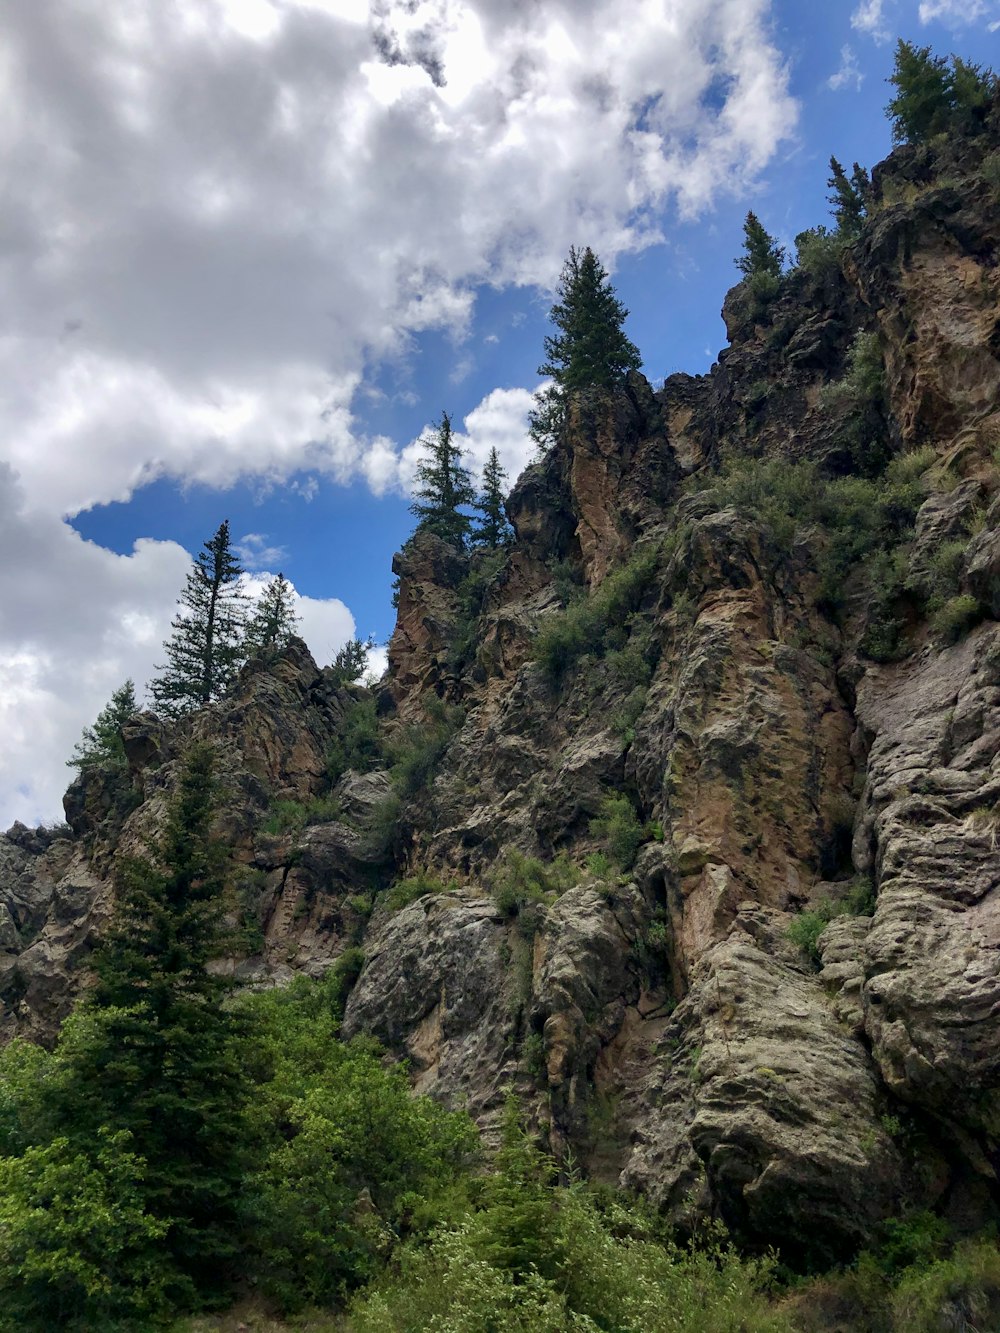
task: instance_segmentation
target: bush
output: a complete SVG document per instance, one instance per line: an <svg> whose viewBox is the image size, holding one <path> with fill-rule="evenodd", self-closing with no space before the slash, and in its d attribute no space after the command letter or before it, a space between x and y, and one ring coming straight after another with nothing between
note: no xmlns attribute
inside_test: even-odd
<svg viewBox="0 0 1000 1333"><path fill-rule="evenodd" d="M413 902L426 895L453 892L458 886L456 881L444 882L423 870L408 878L399 881L389 888L383 898L386 907L393 912L399 911Z"/></svg>
<svg viewBox="0 0 1000 1333"><path fill-rule="evenodd" d="M564 854L548 863L526 856L515 849L508 849L492 876L490 888L498 909L504 916L515 917L530 903L546 904L579 881L579 873Z"/></svg>
<svg viewBox="0 0 1000 1333"><path fill-rule="evenodd" d="M608 855L614 864L623 872L628 871L633 866L640 846L647 836L646 830L640 822L630 799L621 793L607 796L602 802L599 817L590 820L590 834L605 841Z"/></svg>
<svg viewBox="0 0 1000 1333"><path fill-rule="evenodd" d="M938 1260L925 1268L920 1267L903 1275L892 1299L894 1327L907 1333L947 1333L955 1329L986 1329L1000 1327L1000 1253L994 1241L980 1241L958 1246L950 1258Z"/></svg>
<svg viewBox="0 0 1000 1333"><path fill-rule="evenodd" d="M960 594L945 601L931 616L931 626L934 634L946 644L952 644L964 635L981 617L981 610L976 598L967 594Z"/></svg>
<svg viewBox="0 0 1000 1333"><path fill-rule="evenodd" d="M818 226L799 233L795 238L796 254L796 265L813 281L824 282L834 275L841 275L841 259L844 249L844 239L824 226Z"/></svg>
<svg viewBox="0 0 1000 1333"><path fill-rule="evenodd" d="M629 617L637 611L658 567L660 554L657 548L647 545L636 552L627 563L607 576L604 581L589 597L572 602L565 610L548 618L540 630L533 647L533 657L542 665L552 684L558 684L584 654L591 653L601 658L610 651L624 648L627 638Z"/></svg>
<svg viewBox="0 0 1000 1333"><path fill-rule="evenodd" d="M818 944L818 940L824 929L835 917L843 915L868 916L873 914L875 907L875 890L871 880L866 876L858 876L851 884L840 900L823 899L815 908L799 913L788 926L785 936L806 954L812 964L818 969L822 962Z"/></svg>
<svg viewBox="0 0 1000 1333"><path fill-rule="evenodd" d="M312 798L304 802L292 800L281 800L273 803L268 818L261 823L260 832L272 836L277 836L286 832L296 832L310 825L337 821L341 816L341 808L338 801L331 796Z"/></svg>
<svg viewBox="0 0 1000 1333"><path fill-rule="evenodd" d="M346 713L340 733L328 752L327 761L327 776L332 786L347 771L367 772L379 767L383 757L374 697L368 696L354 701Z"/></svg>
<svg viewBox="0 0 1000 1333"><path fill-rule="evenodd" d="M879 337L875 332L858 332L849 349L845 374L840 380L825 387L821 392L820 403L823 408L839 417L835 442L848 451L855 467L866 477L878 476L886 468L889 458L888 398L885 379L884 358Z"/></svg>
<svg viewBox="0 0 1000 1333"><path fill-rule="evenodd" d="M415 796L430 783L449 744L464 720L464 712L459 708L449 706L439 699L432 697L424 701L429 720L422 724L412 724L404 728L388 745L387 750L391 763L391 776L394 788L403 796Z"/></svg>

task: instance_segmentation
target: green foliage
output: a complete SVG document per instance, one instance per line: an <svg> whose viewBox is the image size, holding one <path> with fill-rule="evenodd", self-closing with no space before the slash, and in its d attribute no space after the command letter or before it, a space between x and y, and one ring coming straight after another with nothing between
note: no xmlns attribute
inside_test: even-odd
<svg viewBox="0 0 1000 1333"><path fill-rule="evenodd" d="M818 968L821 962L818 940L824 929L834 918L842 915L869 916L873 914L875 906L875 893L873 883L865 876L858 876L851 884L841 899L835 901L828 898L821 900L815 908L799 913L788 926L786 933L788 939L805 953L811 963Z"/></svg>
<svg viewBox="0 0 1000 1333"><path fill-rule="evenodd" d="M404 1067L386 1068L377 1045L360 1040L344 1046L337 1039L337 1013L329 1001L329 983L300 983L292 1000L280 992L252 997L247 1006L259 1030L263 1056L251 1114L251 1132L261 1148L259 1163L248 1181L245 1219L253 1238L253 1268L264 1291L292 1310L309 1303L332 1303L379 1271L401 1231L414 1225L414 1212L431 1210L434 1197L456 1188L478 1146L474 1129L465 1114L447 1112L429 1099L412 1096Z"/></svg>
<svg viewBox="0 0 1000 1333"><path fill-rule="evenodd" d="M295 609L295 592L280 571L263 589L247 622L243 650L246 659L257 658L269 661L274 659L298 631L300 619Z"/></svg>
<svg viewBox="0 0 1000 1333"><path fill-rule="evenodd" d="M453 892L458 886L456 881L444 882L423 869L414 875L402 880L398 881L387 890L383 898L384 905L391 911L398 911L426 895Z"/></svg>
<svg viewBox="0 0 1000 1333"><path fill-rule="evenodd" d="M266 835L277 836L290 831L294 832L315 824L334 822L341 818L342 812L339 802L332 796L310 798L306 801L280 800L273 803L267 818L260 823L260 831Z"/></svg>
<svg viewBox="0 0 1000 1333"><path fill-rule="evenodd" d="M473 544L491 549L507 547L513 537L513 531L506 515L505 498L507 492L505 472L500 463L496 446L491 449L483 470L482 489L474 504L481 515L472 536Z"/></svg>
<svg viewBox="0 0 1000 1333"><path fill-rule="evenodd" d="M436 436L422 440L426 453L417 465L414 489L414 501L409 508L418 521L417 528L432 532L459 550L464 551L473 520L461 509L474 503L475 493L468 471L462 461L462 452L454 442L450 416L442 411L441 421L436 424Z"/></svg>
<svg viewBox="0 0 1000 1333"><path fill-rule="evenodd" d="M504 1329L533 1333L612 1329L619 1333L738 1333L751 1328L757 1333L790 1333L791 1324L769 1307L766 1295L774 1267L769 1259L742 1261L718 1230L703 1237L699 1248L683 1249L661 1240L655 1219L640 1208L602 1199L575 1180L565 1187L554 1185L554 1166L523 1135L508 1110L503 1147L472 1208L434 1234L428 1244L405 1246L396 1269L375 1283L351 1308L347 1325L351 1333L415 1333L427 1329L464 1333L468 1330Z"/></svg>
<svg viewBox="0 0 1000 1333"><path fill-rule="evenodd" d="M244 654L244 609L243 572L231 548L229 522L225 520L197 557L179 599L180 612L171 622L173 634L164 644L167 663L155 670L162 673L149 682L148 689L160 713L174 718L221 697L231 686Z"/></svg>
<svg viewBox="0 0 1000 1333"><path fill-rule="evenodd" d="M515 917L529 904L547 904L578 882L579 872L564 854L549 862L526 856L515 849L509 847L492 873L490 888L499 911L506 916Z"/></svg>
<svg viewBox="0 0 1000 1333"><path fill-rule="evenodd" d="M113 693L109 702L99 713L93 727L86 727L66 765L81 772L84 768L94 765L103 765L124 770L127 763L121 732L122 725L138 711L133 682L130 678Z"/></svg>
<svg viewBox="0 0 1000 1333"><path fill-rule="evenodd" d="M563 611L546 619L533 646L533 657L542 665L552 684L558 684L571 667L586 653L602 656L625 645L630 617L638 610L659 566L659 551L655 546L646 545L635 552L628 562L607 576L604 581L588 598L574 601Z"/></svg>
<svg viewBox="0 0 1000 1333"><path fill-rule="evenodd" d="M353 701L345 712L339 733L327 754L327 778L333 784L347 771L367 772L379 767L383 761L383 757L375 699L370 694Z"/></svg>
<svg viewBox="0 0 1000 1333"><path fill-rule="evenodd" d="M640 846L647 836L646 830L640 821L629 797L621 792L606 796L602 802L599 816L589 822L590 835L605 841L608 855L621 872L626 872L633 866Z"/></svg>
<svg viewBox="0 0 1000 1333"><path fill-rule="evenodd" d="M841 260L844 249L844 239L839 233L830 231L823 225L801 231L795 238L796 254L796 266L817 282L822 282L841 272Z"/></svg>
<svg viewBox="0 0 1000 1333"><path fill-rule="evenodd" d="M368 669L368 654L375 646L375 639L370 635L365 641L356 637L348 640L337 652L328 673L332 682L336 687L356 682Z"/></svg>
<svg viewBox="0 0 1000 1333"><path fill-rule="evenodd" d="M536 406L529 416L529 433L542 448L556 441L564 428L570 395L586 390L611 388L623 382L629 371L641 368L640 350L625 336L622 326L629 312L615 295L606 271L592 249L572 247L562 270L557 288L557 300L550 310L550 320L560 332L545 337L545 360L537 372L553 381L536 396Z"/></svg>
<svg viewBox="0 0 1000 1333"><path fill-rule="evenodd" d="M930 620L932 631L944 644L951 644L955 642L982 618L982 611L976 598L968 594L959 594L948 599L932 613Z"/></svg>
<svg viewBox="0 0 1000 1333"><path fill-rule="evenodd" d="M93 1329L109 1327L148 1327L166 1307L168 1274L161 1248L170 1224L151 1215L146 1206L143 1160L130 1150L130 1135L101 1128L94 1142L84 1145L60 1136L43 1145L27 1147L20 1156L0 1158L0 1329L5 1333L46 1333L52 1329Z"/></svg>
<svg viewBox="0 0 1000 1333"><path fill-rule="evenodd" d="M503 546L493 548L482 546L472 552L468 572L455 590L459 613L456 619L449 651L449 661L455 670L460 670L468 662L476 643L478 621L482 611L488 589L502 567L505 559L505 550Z"/></svg>
<svg viewBox="0 0 1000 1333"><path fill-rule="evenodd" d="M873 477L883 473L889 457L888 422L888 404L883 354L878 334L858 332L849 350L845 374L840 380L823 388L820 399L821 407L839 417L835 442L848 449L855 468L865 476Z"/></svg>
<svg viewBox="0 0 1000 1333"><path fill-rule="evenodd" d="M995 1241L977 1241L959 1245L950 1257L940 1259L924 1267L917 1267L903 1275L892 1297L892 1312L895 1329L909 1333L945 1333L952 1329L984 1329L1000 1327L1000 1252Z"/></svg>
<svg viewBox="0 0 1000 1333"><path fill-rule="evenodd" d="M827 182L831 192L828 199L837 224L837 234L847 239L853 239L859 234L866 214L870 190L870 182L867 172L855 161L850 178L835 157L831 156L830 161L831 175Z"/></svg>
<svg viewBox="0 0 1000 1333"><path fill-rule="evenodd" d="M464 720L464 711L460 708L447 705L444 701L432 696L425 700L426 722L407 726L401 729L385 748L391 763L391 776L394 788L402 796L414 797L430 783L451 740Z"/></svg>
<svg viewBox="0 0 1000 1333"><path fill-rule="evenodd" d="M976 133L982 130L990 101L996 89L998 79L994 73L953 56L949 58L932 56L929 46L917 47L900 39L896 47L894 71L888 80L897 91L885 110L892 121L893 140L897 143L913 143L926 142L937 134L950 131Z"/></svg>
<svg viewBox="0 0 1000 1333"><path fill-rule="evenodd" d="M780 277L785 257L785 251L766 231L755 214L750 210L746 216L743 227L744 233L744 253L734 261L741 273L747 278L759 275L766 275L775 279Z"/></svg>

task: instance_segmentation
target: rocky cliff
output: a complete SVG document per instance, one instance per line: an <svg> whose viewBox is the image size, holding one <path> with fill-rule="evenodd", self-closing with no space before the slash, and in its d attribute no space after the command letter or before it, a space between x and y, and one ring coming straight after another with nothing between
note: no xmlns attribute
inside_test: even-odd
<svg viewBox="0 0 1000 1333"><path fill-rule="evenodd" d="M0 1031L49 1039L86 977L86 960L112 903L115 866L154 830L187 740L213 740L224 784L217 829L232 850L232 916L242 944L227 965L258 985L325 971L350 951L360 971L346 1008L345 1034L370 1033L410 1063L415 1086L453 1104L465 1103L489 1134L512 1086L557 1153L570 1149L591 1175L643 1192L683 1225L711 1211L750 1243L777 1244L796 1262L822 1265L854 1251L883 1219L911 1206L938 1210L961 1232L998 1219L1000 1103L1000 152L996 134L899 150L877 170L863 234L846 247L821 236L774 288L745 281L726 300L729 345L707 376L672 375L658 392L636 374L618 394L576 398L565 438L518 480L508 504L517 539L506 552L466 555L421 532L394 561L401 594L387 677L372 691L340 685L295 642L274 665L247 667L232 697L174 725L143 713L125 729L128 774L89 769L67 794L64 833L12 829L0 842Z"/></svg>

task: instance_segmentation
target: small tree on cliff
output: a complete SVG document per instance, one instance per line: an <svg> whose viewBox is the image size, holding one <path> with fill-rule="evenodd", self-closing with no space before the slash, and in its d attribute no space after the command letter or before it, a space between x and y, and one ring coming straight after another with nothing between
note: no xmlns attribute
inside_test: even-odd
<svg viewBox="0 0 1000 1333"><path fill-rule="evenodd" d="M512 538L512 530L506 516L505 504L506 486L506 474L500 463L495 445L491 450L483 472L483 488L474 505L482 516L478 521L472 538L475 545L494 549L506 546Z"/></svg>
<svg viewBox="0 0 1000 1333"><path fill-rule="evenodd" d="M835 157L831 155L830 164L831 173L827 183L831 192L827 198L837 223L837 232L848 239L858 235L865 217L870 186L868 173L855 161L850 177Z"/></svg>
<svg viewBox="0 0 1000 1333"><path fill-rule="evenodd" d="M299 626L299 617L295 610L295 591L280 571L264 588L247 623L244 646L245 657L274 657L297 631Z"/></svg>
<svg viewBox="0 0 1000 1333"><path fill-rule="evenodd" d="M734 261L737 267L746 278L764 274L774 279L780 276L785 258L785 251L765 229L753 211L748 211L744 224L744 253Z"/></svg>
<svg viewBox="0 0 1000 1333"><path fill-rule="evenodd" d="M243 658L245 603L242 581L243 571L231 548L229 521L224 521L196 558L179 600L180 611L171 623L174 632L164 645L167 661L148 687L159 711L173 718L220 697L229 687Z"/></svg>
<svg viewBox="0 0 1000 1333"><path fill-rule="evenodd" d="M92 727L85 727L80 740L76 744L67 765L80 771L89 766L101 764L124 768L126 761L125 751L121 736L121 726L138 711L133 681L129 679L113 693L109 702L99 713Z"/></svg>
<svg viewBox="0 0 1000 1333"><path fill-rule="evenodd" d="M418 520L417 528L432 532L459 550L464 550L472 523L471 515L462 512L463 507L471 506L475 499L475 491L468 471L462 461L462 452L454 442L450 416L442 411L441 421L437 423L435 436L423 440L428 453L417 465L413 504L409 507Z"/></svg>
<svg viewBox="0 0 1000 1333"><path fill-rule="evenodd" d="M540 448L557 441L564 427L569 399L574 392L594 388L610 388L622 382L630 371L641 367L641 354L622 329L629 310L617 298L604 267L590 246L582 250L572 247L562 270L550 319L559 331L544 338L545 359L537 373L550 377L553 382L536 395L536 406L529 416L529 432Z"/></svg>
<svg viewBox="0 0 1000 1333"><path fill-rule="evenodd" d="M929 46L917 47L900 39L897 44L894 70L888 81L897 91L885 110L892 121L893 140L897 143L922 143L939 133L955 128L974 133L982 128L991 99L996 93L998 80L994 73L954 56L950 58L932 56Z"/></svg>

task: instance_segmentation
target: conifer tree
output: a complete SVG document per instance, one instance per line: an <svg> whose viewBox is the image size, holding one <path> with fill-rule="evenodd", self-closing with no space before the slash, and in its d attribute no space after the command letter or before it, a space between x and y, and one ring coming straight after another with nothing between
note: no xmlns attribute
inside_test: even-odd
<svg viewBox="0 0 1000 1333"><path fill-rule="evenodd" d="M331 666L331 670L335 684L347 684L357 681L368 668L368 652L375 647L375 641L372 635L365 640L356 637L349 640L338 650Z"/></svg>
<svg viewBox="0 0 1000 1333"><path fill-rule="evenodd" d="M557 288L557 299L548 316L559 332L545 337L544 346L546 358L537 373L551 378L552 382L536 396L537 407L529 414L529 432L540 448L556 442L564 427L569 399L575 392L597 388L610 388L622 382L630 370L639 370L642 358L637 347L628 338L621 327L629 312L617 298L603 265L589 246L582 250L572 247L564 264Z"/></svg>
<svg viewBox="0 0 1000 1333"><path fill-rule="evenodd" d="M48 1113L75 1141L86 1143L102 1132L128 1133L128 1148L145 1162L139 1189L147 1215L167 1225L162 1245L174 1264L174 1298L182 1302L219 1287L225 1262L233 1253L237 1191L243 1168L243 1079L236 1044L245 1020L221 1002L233 983L207 966L225 951L224 850L211 832L216 790L211 747L198 743L186 755L164 829L149 858L134 858L120 873L114 919L94 962L97 979L59 1051L64 1073L49 1093Z"/></svg>
<svg viewBox="0 0 1000 1333"><path fill-rule="evenodd" d="M776 278L780 276L786 253L767 232L753 211L748 211L744 224L744 253L734 261L737 267L746 278L762 274Z"/></svg>
<svg viewBox="0 0 1000 1333"><path fill-rule="evenodd" d="M868 173L855 161L850 178L837 159L831 155L830 162L831 175L827 183L831 191L828 200L837 223L837 231L846 238L858 236L866 214L869 185Z"/></svg>
<svg viewBox="0 0 1000 1333"><path fill-rule="evenodd" d="M443 411L434 437L423 440L429 454L417 465L413 502L409 508L418 520L417 528L432 532L459 550L464 550L471 525L471 517L461 509L474 503L475 493L468 471L462 461L462 453L454 442L450 417Z"/></svg>
<svg viewBox="0 0 1000 1333"><path fill-rule="evenodd" d="M133 682L130 678L113 693L109 702L99 713L92 727L85 727L80 740L76 744L67 765L82 772L84 768L100 764L123 768L127 762L121 735L121 726L138 711Z"/></svg>
<svg viewBox="0 0 1000 1333"><path fill-rule="evenodd" d="M483 471L483 488L475 504L481 515L473 534L474 544L492 549L500 548L508 544L513 534L505 511L506 474L500 463L495 445L491 450Z"/></svg>
<svg viewBox="0 0 1000 1333"><path fill-rule="evenodd" d="M946 58L932 56L929 46L917 47L899 38L896 49L894 71L888 81L898 90L886 109L892 121L892 136L895 143L923 141L945 125L951 105L950 77Z"/></svg>
<svg viewBox="0 0 1000 1333"><path fill-rule="evenodd" d="M272 658L286 646L290 638L297 633L300 619L295 609L293 588L280 571L263 589L247 622L243 653L247 657Z"/></svg>
<svg viewBox="0 0 1000 1333"><path fill-rule="evenodd" d="M232 683L243 656L244 598L242 579L243 572L231 548L229 523L226 519L197 556L179 600L180 611L171 622L173 634L164 644L167 660L148 687L159 711L174 718L222 696Z"/></svg>

